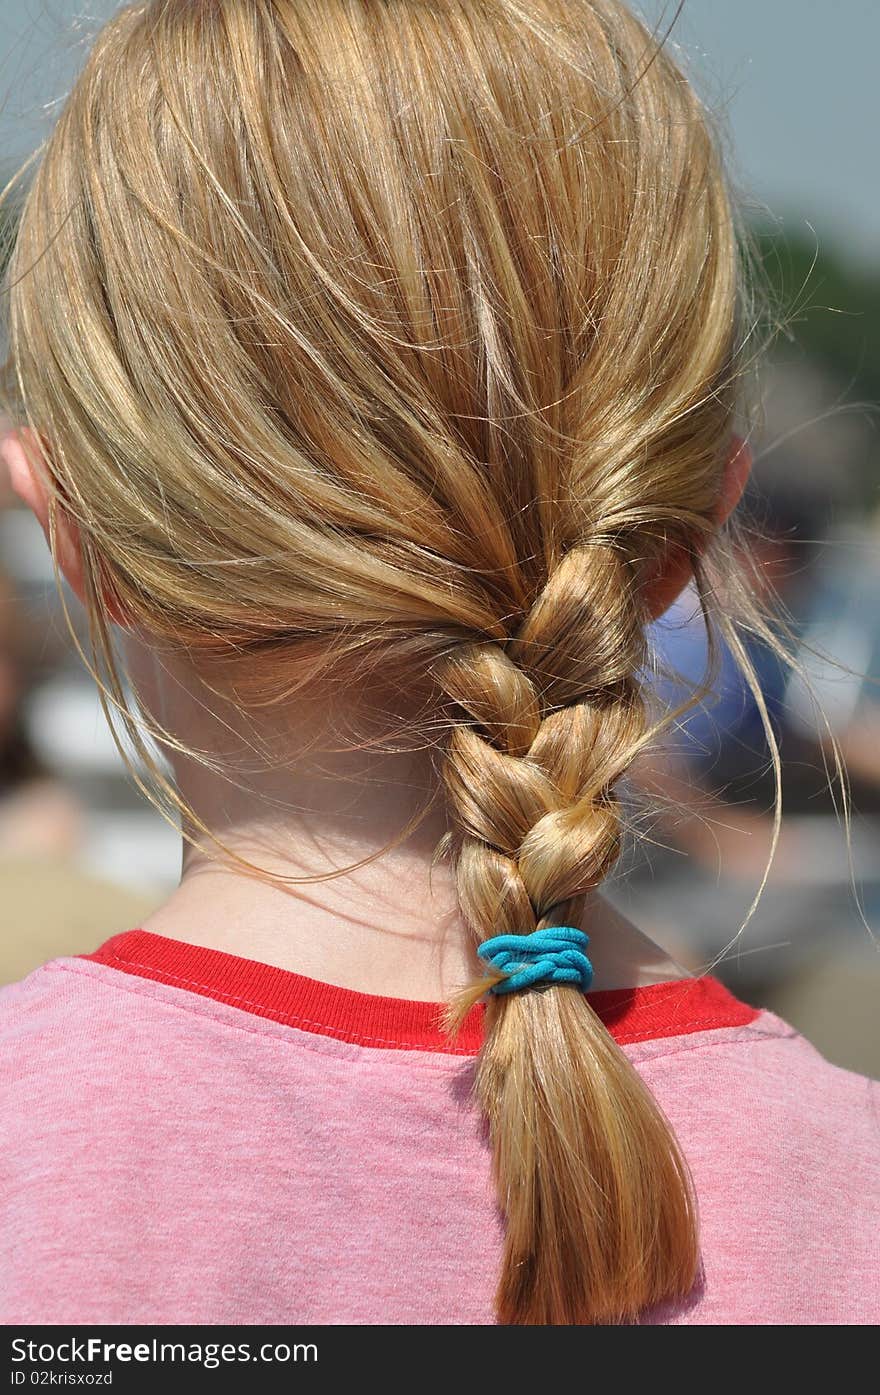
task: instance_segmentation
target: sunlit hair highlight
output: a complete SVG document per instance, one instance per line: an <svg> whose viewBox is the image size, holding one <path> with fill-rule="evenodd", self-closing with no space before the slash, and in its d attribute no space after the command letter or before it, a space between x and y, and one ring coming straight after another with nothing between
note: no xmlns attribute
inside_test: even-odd
<svg viewBox="0 0 880 1395"><path fill-rule="evenodd" d="M10 342L5 384L12 418L43 433L52 494L81 532L92 669L137 783L192 842L217 840L175 789L153 748L181 749L133 689L113 645L106 595L161 647L190 652L217 687L229 684L244 711L352 680L405 688L430 724L452 826L436 853L453 861L461 907L475 940L565 923L582 895L611 874L628 827L618 790L633 764L709 686L722 635L739 662L763 717L777 781L774 849L781 815L779 750L742 637L753 634L794 667L791 629L759 600L736 554L749 544L740 522L716 525L723 475L759 342L754 256L721 160L721 135L664 41L613 0L153 0L121 9L102 30L34 167L6 277ZM620 1323L692 1288L699 1264L697 1212L688 1171L668 1122L581 992L562 986L489 998L475 1089L488 1119L506 1238L496 1306L502 1323ZM675 711L658 711L645 676L659 663L648 647L651 583L674 554L689 556L711 643L708 679ZM488 986L481 974L450 1008L449 1029Z"/></svg>

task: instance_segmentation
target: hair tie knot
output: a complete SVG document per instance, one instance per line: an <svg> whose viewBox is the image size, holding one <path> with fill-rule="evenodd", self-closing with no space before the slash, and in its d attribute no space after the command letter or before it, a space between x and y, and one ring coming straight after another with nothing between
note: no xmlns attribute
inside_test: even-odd
<svg viewBox="0 0 880 1395"><path fill-rule="evenodd" d="M488 939L479 945L477 952L479 957L507 975L503 980L493 985L489 991L498 995L519 991L541 983L562 984L566 983L579 984L584 993L589 990L593 976L593 967L584 952L589 942L588 936L581 930L571 926L552 926L524 935L503 935Z"/></svg>

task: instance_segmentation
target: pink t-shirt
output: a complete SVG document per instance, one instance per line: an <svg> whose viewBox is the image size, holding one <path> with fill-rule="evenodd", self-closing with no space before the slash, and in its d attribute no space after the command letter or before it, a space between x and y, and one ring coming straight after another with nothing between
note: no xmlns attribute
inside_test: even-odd
<svg viewBox="0 0 880 1395"><path fill-rule="evenodd" d="M0 1319L5 1323L490 1324L504 1229L495 1204L484 1124L471 1096L473 1063L482 1033L483 1007L475 1007L453 1047L438 1029L438 1005L377 997L327 985L291 972L135 929L115 936L92 956L56 959L0 992ZM789 1024L745 1005L710 977L589 997L670 1118L693 1171L700 1211L703 1275L686 1301L644 1314L644 1322L670 1324L874 1323L880 1316L876 1085L829 1064Z"/></svg>

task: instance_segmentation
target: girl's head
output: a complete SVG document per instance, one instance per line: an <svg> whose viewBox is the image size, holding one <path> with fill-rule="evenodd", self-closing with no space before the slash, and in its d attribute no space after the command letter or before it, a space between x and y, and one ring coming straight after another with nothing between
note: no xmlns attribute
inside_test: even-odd
<svg viewBox="0 0 880 1395"><path fill-rule="evenodd" d="M150 0L122 9L101 32L35 168L9 266L9 404L35 473L19 482L36 503L45 488L52 546L86 603L96 674L155 780L155 795L208 834L164 777L141 733L174 740L127 686L109 625L115 621L182 655L245 710L350 683L403 692L434 734L452 831L443 843L475 941L566 921L566 905L607 876L620 851L619 778L675 714L651 713L645 628L693 573L705 607L736 649L736 620L767 630L732 562L727 517L743 486L749 455L733 431L752 325L742 235L710 119L666 48L614 0ZM667 1124L579 991L566 985L489 998L477 1087L491 1127L508 1241L497 1301L504 1322L617 1321L692 1285L697 1263L695 1216L687 1174Z"/></svg>

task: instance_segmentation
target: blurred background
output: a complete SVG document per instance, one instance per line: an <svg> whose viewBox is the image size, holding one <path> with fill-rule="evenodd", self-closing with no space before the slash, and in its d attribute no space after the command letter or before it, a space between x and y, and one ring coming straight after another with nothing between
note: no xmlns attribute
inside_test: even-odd
<svg viewBox="0 0 880 1395"><path fill-rule="evenodd" d="M874 66L880 45L880 7L872 0L841 0L832 10L808 0L686 0L669 41L726 131L728 160L788 325L764 362L763 408L747 505L761 526L758 563L792 614L806 667L848 764L852 798L851 840L847 842L839 785L829 790L830 740L807 690L758 647L752 650L783 761L783 825L776 858L757 910L738 937L764 873L772 837L773 781L770 754L753 700L725 658L713 697L677 725L665 752L632 772L638 792L662 791L663 805L645 840L628 845L607 891L616 904L696 971L709 966L742 997L783 1014L839 1065L880 1076L880 1037L876 1025L880 962L874 938L880 925L880 272L880 193L875 146L878 104ZM0 982L13 981L55 954L90 951L111 933L133 927L178 882L180 838L140 794L118 755L93 686L66 630L42 533L0 476ZM2 0L0 42L0 175L8 174L43 140L100 23L117 7L106 0ZM685 678L702 678L706 647L693 594L686 592L655 627L654 641ZM665 29L676 6L645 0L634 7ZM81 609L68 590L64 594L85 646Z"/></svg>

